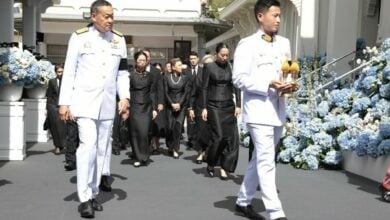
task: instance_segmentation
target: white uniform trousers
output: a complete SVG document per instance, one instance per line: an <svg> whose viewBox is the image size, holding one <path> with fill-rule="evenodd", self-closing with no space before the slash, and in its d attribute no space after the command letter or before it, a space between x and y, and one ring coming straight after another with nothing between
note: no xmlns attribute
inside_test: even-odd
<svg viewBox="0 0 390 220"><path fill-rule="evenodd" d="M283 130L283 126L277 126L279 127L248 123L247 126L254 144L254 149L252 158L249 163L246 171L244 179L239 191L236 203L241 206L245 206L250 205L259 184L260 184L262 199L265 206L266 210L272 220L281 217L285 217L285 216L277 191L275 177L275 148L281 136Z"/></svg>
<svg viewBox="0 0 390 220"><path fill-rule="evenodd" d="M96 197L99 192L99 186L103 169L103 167L109 168L109 164L110 162L109 157L111 154L110 143L113 120L97 120L89 118L77 118L77 122L78 126L80 143L76 153L77 173L77 191L80 202L85 202Z"/></svg>

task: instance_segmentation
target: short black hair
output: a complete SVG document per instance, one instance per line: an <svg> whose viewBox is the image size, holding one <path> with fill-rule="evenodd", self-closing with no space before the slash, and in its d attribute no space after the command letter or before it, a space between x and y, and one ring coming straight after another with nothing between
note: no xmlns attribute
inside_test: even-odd
<svg viewBox="0 0 390 220"><path fill-rule="evenodd" d="M139 51L135 53L134 56L134 61L136 62L139 57L139 56L144 55L146 59L147 57L146 53L142 52L144 51Z"/></svg>
<svg viewBox="0 0 390 220"><path fill-rule="evenodd" d="M197 52L193 51L192 50L189 54L189 58L190 56L194 56L199 57Z"/></svg>
<svg viewBox="0 0 390 220"><path fill-rule="evenodd" d="M254 12L256 20L258 21L257 16L258 13L263 13L267 11L273 6L280 7L280 2L277 0L257 0L254 7Z"/></svg>
<svg viewBox="0 0 390 220"><path fill-rule="evenodd" d="M91 15L94 13L96 14L98 12L98 8L102 6L111 6L112 8L112 4L109 2L105 0L97 0L93 2L90 7L90 11Z"/></svg>
<svg viewBox="0 0 390 220"><path fill-rule="evenodd" d="M228 44L223 43L222 41L220 44L219 42L216 46L216 53L218 53L222 50L221 49L225 48L228 49L230 48L226 45Z"/></svg>

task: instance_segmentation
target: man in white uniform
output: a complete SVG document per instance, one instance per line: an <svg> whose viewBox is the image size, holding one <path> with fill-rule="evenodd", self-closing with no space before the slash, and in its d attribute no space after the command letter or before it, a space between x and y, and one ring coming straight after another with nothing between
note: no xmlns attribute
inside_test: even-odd
<svg viewBox="0 0 390 220"><path fill-rule="evenodd" d="M81 217L94 218L94 211L102 211L103 207L95 199L98 194L102 172L109 170L111 150L110 141L113 120L115 114L116 96L117 92L120 98L118 108L120 113L127 113L129 104L129 75L126 61L127 56L126 45L123 35L113 29L113 7L108 1L98 0L91 4L91 16L92 24L73 33L69 41L59 100L59 113L62 120L75 120L78 125L80 144L76 152L77 174L77 190L80 203L79 209Z"/></svg>
<svg viewBox="0 0 390 220"><path fill-rule="evenodd" d="M285 59L290 59L290 44L288 39L277 35L280 22L280 3L276 0L258 0L255 5L254 10L256 18L259 24L259 28L258 32L240 41L237 47L234 58L233 81L236 87L243 91L243 120L246 123L255 147L252 158L249 163L244 179L239 191L236 203L236 211L248 218L253 219L266 219L254 211L251 202L259 184L262 191L262 200L271 219L286 220L285 214L278 196L275 181L275 147L281 136L285 119L285 102L284 98L281 94L295 89L291 85L280 82L281 65Z"/></svg>

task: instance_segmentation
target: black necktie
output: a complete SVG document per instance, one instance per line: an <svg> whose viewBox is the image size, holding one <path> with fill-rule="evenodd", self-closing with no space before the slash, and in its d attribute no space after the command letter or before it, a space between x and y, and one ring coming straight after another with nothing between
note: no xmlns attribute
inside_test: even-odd
<svg viewBox="0 0 390 220"><path fill-rule="evenodd" d="M192 69L192 74L193 76L196 75L195 67L193 68Z"/></svg>

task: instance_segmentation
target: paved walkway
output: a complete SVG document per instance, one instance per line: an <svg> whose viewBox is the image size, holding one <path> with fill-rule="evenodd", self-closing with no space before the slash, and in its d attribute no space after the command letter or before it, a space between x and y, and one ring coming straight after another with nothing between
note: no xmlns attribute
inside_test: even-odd
<svg viewBox="0 0 390 220"><path fill-rule="evenodd" d="M111 165L113 181L113 191L109 193L102 192L98 199L103 203L104 211L95 213L95 219L108 220L106 219L175 220L222 220L245 219L234 214L234 203L247 163L248 152L246 148L240 148L240 160L234 178L227 181L222 181L218 178L210 178L205 176L205 164L200 165L193 163L195 151L188 151L182 146L183 155L177 161L165 155L151 156L153 161L148 167L134 168L123 151L120 156L113 156ZM64 155L56 156L52 154L52 143L40 143L31 145L27 149L27 158L23 161L0 162L0 220L54 220L61 219L68 220L81 219L77 212L76 171L67 172L63 170L64 160ZM313 171L296 170L289 165L279 164L277 168L277 181L281 199L286 213L290 220L386 220L390 219L390 204L381 201L378 191L378 183L373 182L342 171L329 171L325 170ZM255 209L265 215L259 192L253 202Z"/></svg>

